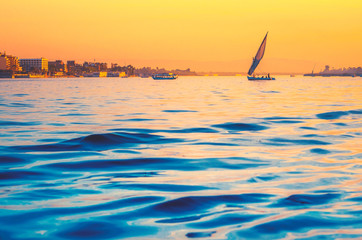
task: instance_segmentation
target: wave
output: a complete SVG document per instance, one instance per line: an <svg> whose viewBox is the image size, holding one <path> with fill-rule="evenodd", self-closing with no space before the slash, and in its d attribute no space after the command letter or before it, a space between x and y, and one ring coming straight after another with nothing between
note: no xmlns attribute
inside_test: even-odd
<svg viewBox="0 0 362 240"><path fill-rule="evenodd" d="M59 237L67 239L96 239L94 240L103 239L108 239L137 237L151 235L158 232L156 227L144 227L117 223L118 224L114 224L109 222L93 221L87 221L89 222L76 223L64 228L56 234Z"/></svg>
<svg viewBox="0 0 362 240"><path fill-rule="evenodd" d="M32 126L39 125L42 123L38 122L26 122L10 121L0 121L0 126Z"/></svg>
<svg viewBox="0 0 362 240"><path fill-rule="evenodd" d="M109 189L118 189L139 190L159 191L164 192L181 192L200 191L210 189L214 189L209 187L203 186L188 185L170 184L129 184L109 183L111 184L104 185L100 188Z"/></svg>
<svg viewBox="0 0 362 240"><path fill-rule="evenodd" d="M163 112L170 113L183 113L192 112L196 112L198 111L190 110L163 110Z"/></svg>
<svg viewBox="0 0 362 240"><path fill-rule="evenodd" d="M262 125L247 123L222 123L224 124L219 124L213 125L211 126L218 128L222 128L226 130L237 131L259 131L264 130L270 128Z"/></svg>
<svg viewBox="0 0 362 240"><path fill-rule="evenodd" d="M69 140L63 141L59 143L42 145L18 146L10 147L14 150L29 151L102 151L111 149L115 149L118 147L127 147L142 144L162 144L179 142L183 141L181 139L167 138L162 137L162 136L143 133L134 133L119 132L115 133L93 134L86 136Z"/></svg>
<svg viewBox="0 0 362 240"><path fill-rule="evenodd" d="M280 200L278 203L271 205L271 207L302 207L304 208L311 205L317 205L326 204L332 201L332 200L336 200L337 198L341 197L341 195L336 193L327 193L323 194L296 194Z"/></svg>
<svg viewBox="0 0 362 240"><path fill-rule="evenodd" d="M331 143L323 141L310 139L307 140L303 139L294 139L276 138L272 138L270 139L266 139L266 142L263 142L263 144L268 145L282 146L289 145L327 145L331 144Z"/></svg>
<svg viewBox="0 0 362 240"><path fill-rule="evenodd" d="M356 109L358 110L342 111L337 111L321 113L316 115L318 118L328 120L338 119L344 116L346 116L350 114L362 114L362 110L360 109Z"/></svg>
<svg viewBox="0 0 362 240"><path fill-rule="evenodd" d="M130 128L123 128L109 129L109 131L124 131L140 133L216 133L220 132L212 128L200 127L194 127L196 128L192 128L174 129L150 129Z"/></svg>
<svg viewBox="0 0 362 240"><path fill-rule="evenodd" d="M152 212L156 214L158 213L162 215L166 212L166 215L183 215L192 213L192 214L205 212L208 209L213 208L219 205L231 204L240 203L238 204L253 203L258 203L265 202L269 201L269 198L275 196L270 194L254 193L248 193L250 194L230 195L206 196L196 196L184 197L164 202L151 207Z"/></svg>
<svg viewBox="0 0 362 240"><path fill-rule="evenodd" d="M271 238L280 238L284 235L279 234L284 233L292 232L294 233L302 231L306 231L314 229L328 229L329 234L333 234L332 229L343 227L343 228L350 227L356 224L361 224L362 220L348 220L341 218L336 218L324 216L320 216L317 212L314 216L303 215L303 214L267 222L256 226L251 229L244 231L239 231L237 234L238 237L244 238L248 236L253 239L257 239L262 236L266 237L267 234Z"/></svg>
<svg viewBox="0 0 362 240"><path fill-rule="evenodd" d="M267 164L266 162L259 160L255 161L251 160L246 160L242 158L203 158L197 159L175 158L130 158L132 159L94 160L70 162L51 163L42 165L42 168L59 169L70 171L75 171L90 170L97 171L116 170L118 171L123 169L128 171L135 170L175 170L192 171L203 170L211 168L230 169L238 169L255 168L263 166Z"/></svg>
<svg viewBox="0 0 362 240"><path fill-rule="evenodd" d="M342 111L337 111L333 112L329 112L317 114L316 116L321 119L331 120L332 119L339 119L340 117L348 115L348 112Z"/></svg>

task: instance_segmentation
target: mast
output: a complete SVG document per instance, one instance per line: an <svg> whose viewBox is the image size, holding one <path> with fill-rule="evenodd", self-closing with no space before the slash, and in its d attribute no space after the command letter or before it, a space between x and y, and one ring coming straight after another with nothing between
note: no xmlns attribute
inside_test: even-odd
<svg viewBox="0 0 362 240"><path fill-rule="evenodd" d="M248 72L248 75L252 75L260 62L264 55L266 46L266 41L268 33L269 32L267 32L257 52L255 58L254 56L252 64Z"/></svg>

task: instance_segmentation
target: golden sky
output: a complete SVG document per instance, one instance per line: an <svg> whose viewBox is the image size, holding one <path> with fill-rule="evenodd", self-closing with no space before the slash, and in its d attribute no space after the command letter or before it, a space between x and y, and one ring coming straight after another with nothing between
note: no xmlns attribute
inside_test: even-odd
<svg viewBox="0 0 362 240"><path fill-rule="evenodd" d="M260 65L260 70L274 72L310 72L315 64L318 71L328 64L333 67L362 66L362 0L356 0L219 0L33 0L0 0L0 50L21 58L32 57L44 57L49 59L74 60L81 63L85 61L116 62L122 65L131 64L137 67L146 66L172 68L188 68L199 71L224 71L247 72L252 60L265 34L269 31L265 55Z"/></svg>

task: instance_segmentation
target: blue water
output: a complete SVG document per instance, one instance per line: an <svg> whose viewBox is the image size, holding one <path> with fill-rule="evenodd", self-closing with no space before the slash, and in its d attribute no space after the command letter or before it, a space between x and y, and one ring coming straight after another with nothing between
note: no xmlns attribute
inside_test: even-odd
<svg viewBox="0 0 362 240"><path fill-rule="evenodd" d="M157 81L142 78L114 79L58 79L0 80L0 239L256 239L362 239L362 160L362 78L316 78L298 77L292 78L280 76L276 81L250 82L243 77L181 77L174 81Z"/></svg>

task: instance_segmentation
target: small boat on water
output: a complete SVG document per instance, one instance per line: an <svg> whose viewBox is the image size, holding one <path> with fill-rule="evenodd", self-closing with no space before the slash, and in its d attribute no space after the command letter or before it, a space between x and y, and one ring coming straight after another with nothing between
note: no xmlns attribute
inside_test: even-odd
<svg viewBox="0 0 362 240"><path fill-rule="evenodd" d="M265 76L261 76L261 77L253 75L253 74L261 60L263 58L266 46L266 42L268 33L267 32L257 52L255 58L254 56L252 64L248 72L248 77L247 75L248 80L275 80L275 78L271 77L270 78L270 74L268 74Z"/></svg>
<svg viewBox="0 0 362 240"><path fill-rule="evenodd" d="M269 76L271 75L269 74L265 76L247 76L248 80L275 80L275 78Z"/></svg>
<svg viewBox="0 0 362 240"><path fill-rule="evenodd" d="M173 80L178 78L178 75L177 75L173 73L159 73L161 74L156 74L152 75L152 78L155 80Z"/></svg>

